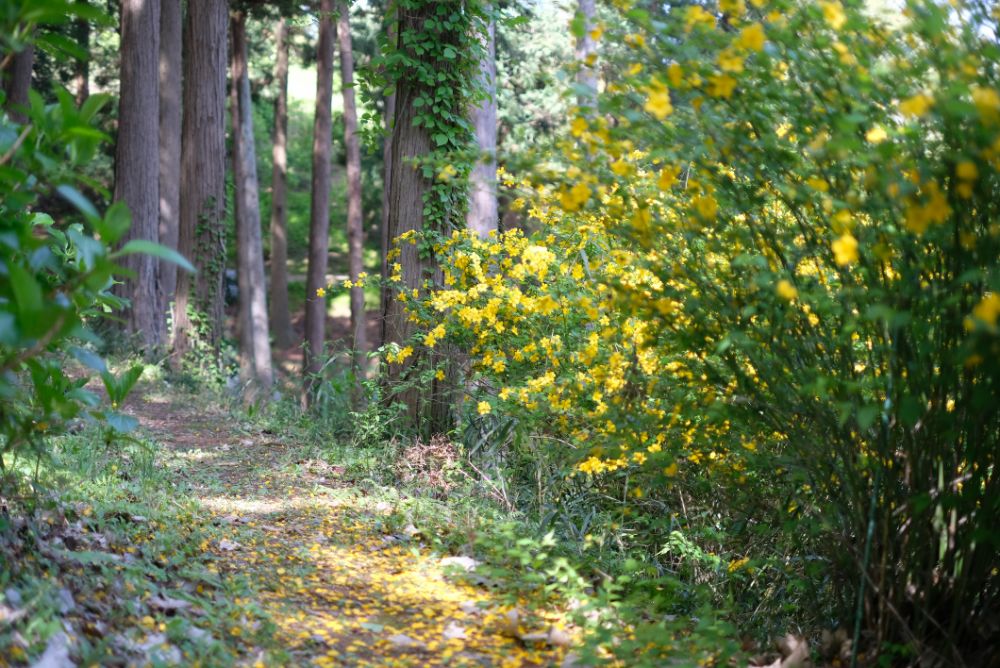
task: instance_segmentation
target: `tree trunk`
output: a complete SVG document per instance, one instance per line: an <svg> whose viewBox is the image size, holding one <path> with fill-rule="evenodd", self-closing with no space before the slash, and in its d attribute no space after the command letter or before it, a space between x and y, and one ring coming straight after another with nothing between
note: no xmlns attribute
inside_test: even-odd
<svg viewBox="0 0 1000 668"><path fill-rule="evenodd" d="M75 98L78 106L82 104L89 96L89 57L76 60L73 78L73 85L76 92ZM90 24L88 20L80 18L74 22L74 31L77 45L89 54L90 43Z"/></svg>
<svg viewBox="0 0 1000 668"><path fill-rule="evenodd" d="M207 336L207 344L218 354L223 326L223 281L226 256L225 227L225 101L227 0L199 0L188 3L184 37L182 143L179 251L192 260L198 272L196 282L185 272L178 273L174 313L174 351L176 362L189 352L198 327ZM189 309L198 314L199 324L191 321Z"/></svg>
<svg viewBox="0 0 1000 668"><path fill-rule="evenodd" d="M159 239L161 244L177 250L179 233L181 156L182 38L182 0L161 0L159 70L160 94L159 103ZM173 263L160 262L158 268L161 302L166 308L173 299L176 288L177 267Z"/></svg>
<svg viewBox="0 0 1000 668"><path fill-rule="evenodd" d="M423 226L423 197L429 185L413 163L414 159L423 157L431 152L432 144L426 128L413 125L416 109L412 103L420 91L421 82L405 78L396 82L392 144L388 189L386 232L390 241L410 230L421 231ZM384 342L405 345L413 332L413 326L407 316L405 305L392 289L385 292L382 326ZM422 260L416 245L405 243L399 246L398 262L401 266L402 287L408 291L421 288L424 278L433 275L433 261ZM421 413L421 398L417 389L411 388L390 397L405 403L410 421L416 425ZM407 377L416 359L412 357L400 364L390 364L386 379L387 387L391 388ZM400 13L398 34L403 34L409 30L419 30L426 17L418 13ZM403 51L406 47L401 44L396 47Z"/></svg>
<svg viewBox="0 0 1000 668"><path fill-rule="evenodd" d="M326 300L316 294L318 290L326 287L329 239L329 217L332 83L334 39L333 0L320 0L319 35L317 50L317 86L313 144L311 210L305 312L304 368L306 400L310 401L322 367L325 337Z"/></svg>
<svg viewBox="0 0 1000 668"><path fill-rule="evenodd" d="M580 69L577 74L577 81L583 88L585 92L581 92L578 97L578 106L582 109L596 113L598 84L597 73L591 59L596 56L596 44L591 34L595 27L596 0L578 0L578 16L582 19L583 27L583 35L576 40L575 57Z"/></svg>
<svg viewBox="0 0 1000 668"><path fill-rule="evenodd" d="M485 49L481 66L481 83L486 97L471 110L471 118L480 154L479 159L470 176L470 193L469 208L466 218L468 228L474 231L482 238L487 237L491 231L496 231L498 227L498 210L496 177L497 119L495 43L495 19L491 18L487 29Z"/></svg>
<svg viewBox="0 0 1000 668"><path fill-rule="evenodd" d="M159 83L158 74L160 14L159 0L123 0L121 8L121 83L116 152L115 201L125 201L132 213L132 223L124 241L135 239L153 241L159 240L158 221L159 180L158 163L154 158L159 152ZM157 261L151 255L135 254L124 257L123 264L134 273L121 287L121 294L130 300L131 306L125 314L125 332L138 336L148 355L164 344L164 314L160 304L156 279Z"/></svg>
<svg viewBox="0 0 1000 668"><path fill-rule="evenodd" d="M383 149L383 183L382 216L380 227L381 276L380 301L380 312L385 313L388 294L388 281L389 277L388 254L390 247L388 228L390 182L392 165L392 160L396 93L394 88L385 99L384 122L386 134ZM394 17L390 17L390 22L388 27L390 43L396 38L396 25ZM379 346L386 345L384 322L380 329Z"/></svg>
<svg viewBox="0 0 1000 668"><path fill-rule="evenodd" d="M6 95L6 109L12 121L23 124L27 122L27 116L21 110L29 107L29 92L31 85L34 57L34 45L29 45L21 51L15 54L3 74L3 82Z"/></svg>
<svg viewBox="0 0 1000 668"><path fill-rule="evenodd" d="M257 172L247 57L246 14L236 10L231 18L232 51L231 98L233 162L239 303L239 354L241 379L248 387L246 400L255 401L265 396L273 381L268 324Z"/></svg>
<svg viewBox="0 0 1000 668"><path fill-rule="evenodd" d="M353 71L354 67L349 17L349 4L342 0L339 4L337 29L339 43L344 116L347 188L347 223L349 278L356 285L363 270L363 246L364 238L361 189L361 161ZM362 287L355 285L350 288L351 328L353 334L354 370L357 378L364 379L367 354L366 322L364 292Z"/></svg>
<svg viewBox="0 0 1000 668"><path fill-rule="evenodd" d="M272 202L270 223L271 249L270 261L271 265L271 324L277 347L285 350L292 345L292 336L288 297L287 244L287 155L289 32L287 21L282 17L276 25L277 57L275 73L277 92L274 111L274 129L272 153Z"/></svg>

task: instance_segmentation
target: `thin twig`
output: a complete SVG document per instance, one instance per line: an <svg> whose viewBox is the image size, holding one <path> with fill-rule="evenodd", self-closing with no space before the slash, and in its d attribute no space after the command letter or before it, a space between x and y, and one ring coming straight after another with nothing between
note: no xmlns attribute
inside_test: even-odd
<svg viewBox="0 0 1000 668"><path fill-rule="evenodd" d="M16 152L23 143L33 126L29 124L30 125L25 126L22 131L8 151L0 158L0 166L4 165L11 160Z"/></svg>

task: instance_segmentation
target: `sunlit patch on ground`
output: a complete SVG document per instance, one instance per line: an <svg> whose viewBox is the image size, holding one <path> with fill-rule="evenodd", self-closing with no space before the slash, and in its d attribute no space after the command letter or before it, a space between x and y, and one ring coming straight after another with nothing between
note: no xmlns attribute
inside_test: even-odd
<svg viewBox="0 0 1000 668"><path fill-rule="evenodd" d="M181 444L168 459L179 480L183 480L220 530L217 539L205 548L214 554L220 576L246 578L259 596L246 604L276 624L275 651L246 649L259 665L378 666L548 666L561 664L566 650L543 642L524 641L525 632L546 627L552 620L528 619L522 611L512 615L489 590L460 582L446 574L440 559L421 550L420 541L410 536L384 533L382 518L389 510L377 507L347 485L311 474L309 466L296 465L287 445L237 437L221 428L224 422L200 419L187 408L158 406L149 427L166 441ZM224 631L234 643L250 633L238 622Z"/></svg>

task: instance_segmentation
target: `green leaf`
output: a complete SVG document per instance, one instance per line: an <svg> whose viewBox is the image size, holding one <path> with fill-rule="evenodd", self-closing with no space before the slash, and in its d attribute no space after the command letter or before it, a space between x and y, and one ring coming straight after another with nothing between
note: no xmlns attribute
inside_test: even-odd
<svg viewBox="0 0 1000 668"><path fill-rule="evenodd" d="M172 263L190 273L195 273L195 268L189 261L176 251L160 244L146 240L132 240L127 243L118 251L110 255L111 259L116 259L127 255L140 253L149 255Z"/></svg>
<svg viewBox="0 0 1000 668"><path fill-rule="evenodd" d="M9 269L11 284L15 300L22 315L39 310L42 306L42 291L40 285L30 273L20 265L12 264Z"/></svg>
<svg viewBox="0 0 1000 668"><path fill-rule="evenodd" d="M131 213L126 204L122 201L118 201L111 205L106 212L103 220L95 226L101 236L103 241L108 244L114 244L125 234L131 225Z"/></svg>
<svg viewBox="0 0 1000 668"><path fill-rule="evenodd" d="M99 219L99 215L96 209L88 199L74 187L67 184L56 186L56 192L88 218L92 220Z"/></svg>

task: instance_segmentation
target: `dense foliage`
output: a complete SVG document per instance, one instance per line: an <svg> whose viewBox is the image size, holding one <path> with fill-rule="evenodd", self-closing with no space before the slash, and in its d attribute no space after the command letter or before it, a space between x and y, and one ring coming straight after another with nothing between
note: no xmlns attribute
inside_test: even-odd
<svg viewBox="0 0 1000 668"><path fill-rule="evenodd" d="M723 569L746 596L759 596L755 569L788 566L806 576L816 624L864 622L881 646L952 661L989 638L997 596L997 535L985 520L1000 510L995 467L998 449L997 360L997 126L1000 108L995 60L995 18L982 5L911 2L898 26L881 25L856 7L839 3L736 2L691 6L656 15L620 2L618 21L594 32L629 46L602 96L602 115L575 117L559 158L549 157L522 183L509 179L539 230L531 236L514 229L485 242L459 233L442 245L444 282L413 310L425 322L424 347L446 340L469 350L475 380L472 425L510 422L544 440L545 457L576 469L549 492L571 504L585 475L588 505L609 496L624 514L606 536L644 550L654 575L702 565ZM691 518L678 511L687 489L726 519ZM731 557L708 559L715 543ZM695 554L679 547L693 537Z"/></svg>
<svg viewBox="0 0 1000 668"><path fill-rule="evenodd" d="M81 190L98 186L82 174L107 137L94 126L98 112L110 97L92 94L79 108L68 91L58 85L53 91L56 101L48 105L36 91L31 90L29 107L19 110L25 121L19 123L8 112L0 120L0 278L0 455L26 448L40 455L46 438L61 429L68 420L84 413L107 421L112 429L128 432L135 420L101 408L97 396L83 388L89 378L68 374L65 359L70 356L103 375L112 401L120 401L134 381L109 375L102 360L87 345L98 341L89 326L106 312L125 305L110 292L115 277L125 272L115 261L129 253L150 252L189 267L176 253L148 242L133 241L113 251L132 221L126 206L116 202L101 215ZM13 42L7 46L20 49L31 42L36 26L41 44L62 44L48 29L79 16L102 21L103 15L85 5L53 1L13 7L3 14L1 33ZM57 221L44 210L60 202L70 205L72 213ZM0 456L0 471L6 461Z"/></svg>

